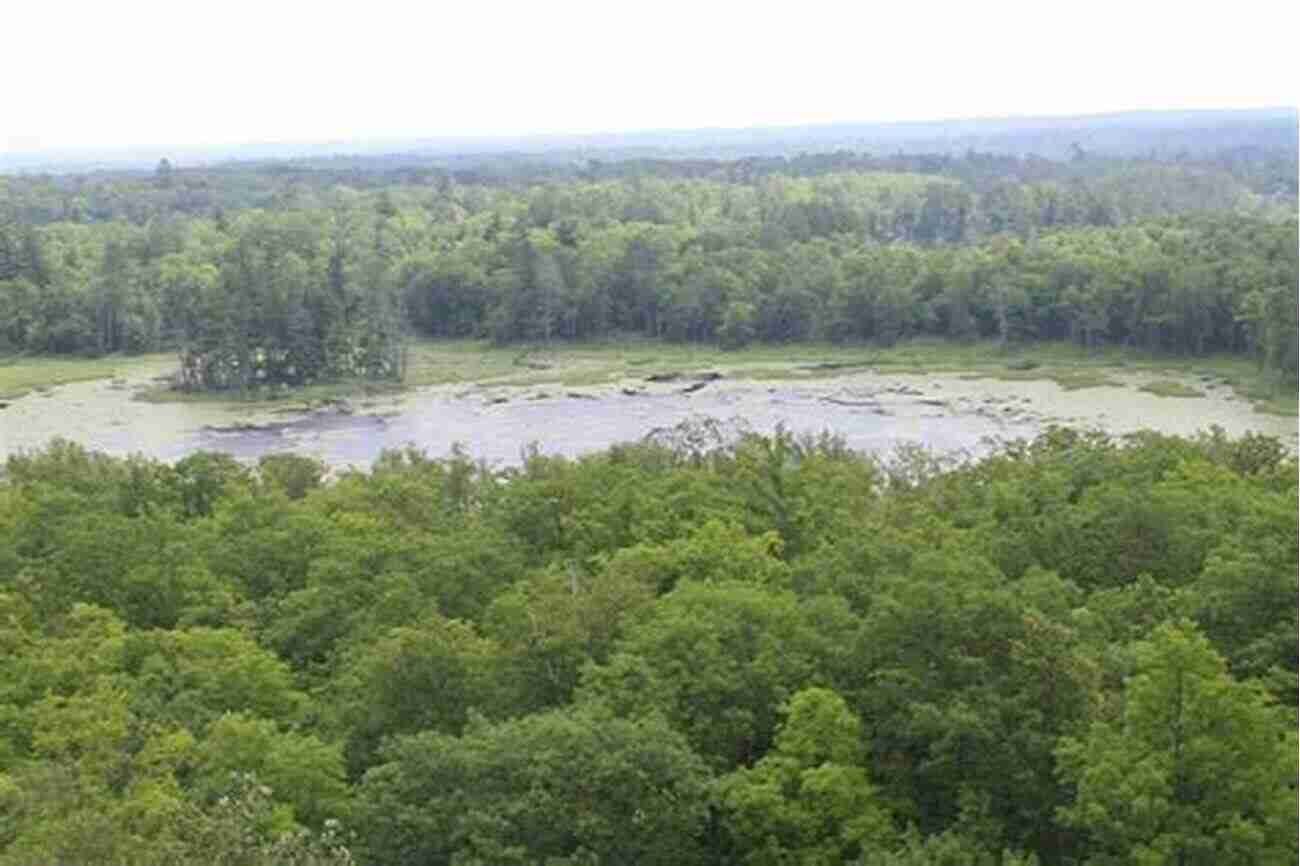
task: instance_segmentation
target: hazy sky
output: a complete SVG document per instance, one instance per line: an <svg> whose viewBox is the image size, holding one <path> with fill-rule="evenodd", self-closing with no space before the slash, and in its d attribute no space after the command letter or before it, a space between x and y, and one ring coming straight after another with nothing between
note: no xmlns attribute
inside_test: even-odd
<svg viewBox="0 0 1300 866"><path fill-rule="evenodd" d="M9 0L0 6L0 150L202 145L275 141L767 125L813 122L919 120L957 117L1085 113L1143 108L1257 107L1297 104L1300 68L1295 59L1296 17L1289 3L1138 0L975 2L783 0L779 3L646 0L495 2L488 0L356 0L349 2L278 0Z"/></svg>

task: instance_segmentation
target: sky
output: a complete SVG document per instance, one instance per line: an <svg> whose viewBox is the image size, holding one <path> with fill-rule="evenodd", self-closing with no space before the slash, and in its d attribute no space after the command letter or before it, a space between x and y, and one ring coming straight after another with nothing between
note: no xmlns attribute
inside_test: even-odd
<svg viewBox="0 0 1300 866"><path fill-rule="evenodd" d="M763 0L638 0L495 2L491 0L354 0L347 2L280 0L13 0L0 6L0 153L256 143L803 124L1096 113L1149 108L1234 108L1297 105L1300 77L1294 46L1298 14L1287 3L1258 0L1206 3L1189 0L982 2Z"/></svg>

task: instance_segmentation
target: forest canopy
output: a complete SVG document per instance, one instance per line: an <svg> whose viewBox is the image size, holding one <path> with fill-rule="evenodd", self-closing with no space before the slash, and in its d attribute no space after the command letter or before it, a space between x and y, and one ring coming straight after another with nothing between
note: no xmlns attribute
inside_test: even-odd
<svg viewBox="0 0 1300 866"><path fill-rule="evenodd" d="M43 863L592 864L1184 864L1296 863L1296 462L1274 438L1139 434L1119 439L1058 429L963 463L908 449L882 459L855 453L833 438L746 435L697 448L710 431L689 429L571 460L534 453L507 470L407 449L326 484L322 464L285 453L249 466L203 451L170 464L108 457L62 441L7 461L0 496L0 866Z"/></svg>

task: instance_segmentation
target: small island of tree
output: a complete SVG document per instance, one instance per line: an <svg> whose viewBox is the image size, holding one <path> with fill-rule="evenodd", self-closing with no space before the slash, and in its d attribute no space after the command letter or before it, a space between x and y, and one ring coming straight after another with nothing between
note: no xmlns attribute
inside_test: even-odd
<svg viewBox="0 0 1300 866"><path fill-rule="evenodd" d="M233 239L215 265L186 261L181 254L172 256L166 280L173 289L179 327L180 385L186 389L227 389L276 384L297 385L340 379L400 380L402 376L402 318L392 265L384 250L382 226L368 226L369 217L344 206L335 207L323 220L316 213L290 222L255 211L241 216L232 231ZM369 244L360 239L367 235L376 239Z"/></svg>

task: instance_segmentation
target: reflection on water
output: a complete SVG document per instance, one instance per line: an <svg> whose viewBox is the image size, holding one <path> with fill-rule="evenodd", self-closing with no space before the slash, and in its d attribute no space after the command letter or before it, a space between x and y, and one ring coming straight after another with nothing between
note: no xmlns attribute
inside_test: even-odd
<svg viewBox="0 0 1300 866"><path fill-rule="evenodd" d="M433 387L377 402L359 402L346 414L335 409L287 414L247 409L248 404L193 403L151 404L133 401L129 390L106 381L65 385L45 395L28 395L0 411L0 458L60 436L113 454L137 453L173 461L197 449L220 450L248 460L280 450L314 455L335 466L368 466L381 450L412 444L438 456L460 442L472 456L503 464L514 463L531 443L548 453L574 455L642 437L656 428L670 427L692 417L705 416L765 433L780 424L797 433L830 431L843 437L851 447L870 452L889 451L901 444L920 444L937 450L979 452L988 448L988 440L1031 437L1051 422L1123 433L1145 428L1188 435L1216 424L1235 436L1251 430L1278 436L1295 448L1298 420L1255 413L1225 387L1196 383L1208 396L1194 399L1161 398L1135 389L1145 378L1131 375L1124 386L1065 392L1053 382L1004 382L945 375L910 376L863 373L830 380L791 383L713 382L690 394L679 386L641 383L568 391L541 388Z"/></svg>

